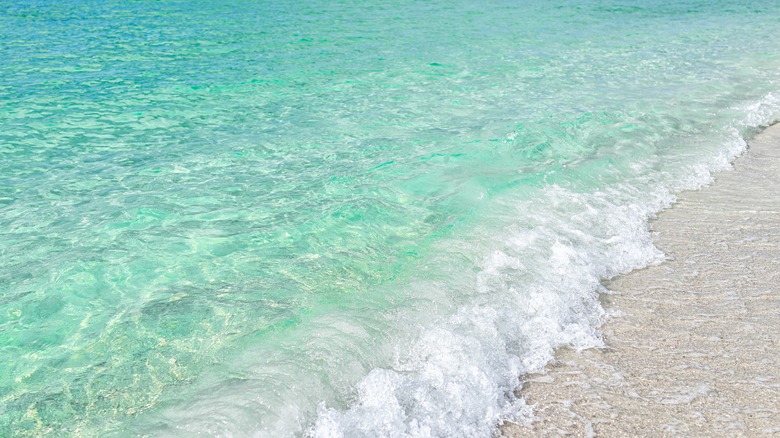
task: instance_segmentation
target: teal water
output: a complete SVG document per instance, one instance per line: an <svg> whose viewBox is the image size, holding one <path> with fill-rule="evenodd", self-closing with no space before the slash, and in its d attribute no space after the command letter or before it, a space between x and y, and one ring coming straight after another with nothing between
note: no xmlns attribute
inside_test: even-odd
<svg viewBox="0 0 780 438"><path fill-rule="evenodd" d="M0 364L0 436L193 436L488 436L500 421L529 415L527 407L513 395L521 374L542 369L558 346L599 346L601 280L663 259L646 230L646 220L674 200L674 193L710 182L710 171L724 169L758 129L780 119L780 5L773 1L412 2L110 1L8 1L0 4Z"/></svg>

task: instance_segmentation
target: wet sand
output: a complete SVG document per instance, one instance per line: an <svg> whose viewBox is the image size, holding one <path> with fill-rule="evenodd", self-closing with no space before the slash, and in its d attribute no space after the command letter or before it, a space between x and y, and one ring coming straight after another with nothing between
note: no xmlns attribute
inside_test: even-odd
<svg viewBox="0 0 780 438"><path fill-rule="evenodd" d="M750 150L735 162L735 170L717 174L714 184L697 191L682 193L673 207L664 211L649 225L656 234L656 245L668 256L666 262L616 278L605 285L612 293L604 296L605 307L615 314L602 328L607 348L582 351L560 351L545 374L530 376L519 394L534 406L535 418L527 425L505 424L500 431L507 437L568 435L579 436L745 436L780 435L780 124L770 127L750 141Z"/></svg>

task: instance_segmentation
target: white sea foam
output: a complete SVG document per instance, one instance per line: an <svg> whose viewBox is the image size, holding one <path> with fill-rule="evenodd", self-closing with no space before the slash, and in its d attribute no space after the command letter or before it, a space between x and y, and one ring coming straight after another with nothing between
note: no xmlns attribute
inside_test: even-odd
<svg viewBox="0 0 780 438"><path fill-rule="evenodd" d="M428 328L412 347L400 354L393 369L374 369L359 385L357 404L345 412L323 408L316 424L309 432L311 436L487 436L502 419L515 419L529 412L513 395L522 374L541 370L552 357L555 348L565 345L582 348L601 345L597 327L604 314L597 297L601 280L661 259L662 255L653 247L645 223L653 209L636 204L619 205L618 191L582 195L553 185L546 189L535 207L535 226L510 226L501 244L484 257L475 279L476 301L464 305L440 326ZM668 194L658 202L666 204L672 200Z"/></svg>
<svg viewBox="0 0 780 438"><path fill-rule="evenodd" d="M747 148L741 134L747 128L765 126L780 117L780 102L771 94L756 103L742 108L746 116L725 130L721 147L712 158L694 162L676 176L662 173L647 179L613 185L596 192L579 192L554 185L546 187L533 200L513 205L516 222L503 228L500 235L482 235L473 249L485 254L474 277L471 298L457 308L455 313L424 328L421 335L407 347L398 344L393 366L371 370L357 385L357 400L345 411L321 405L317 422L305 433L311 437L441 436L456 437L489 436L502 420L520 421L532 414L530 408L513 395L522 374L541 371L552 358L556 348L567 346L579 349L603 345L597 328L606 315L598 300L602 280L663 260L663 254L653 245L646 221L674 201L674 192L699 187L712 181L711 171L728 169L732 160Z"/></svg>

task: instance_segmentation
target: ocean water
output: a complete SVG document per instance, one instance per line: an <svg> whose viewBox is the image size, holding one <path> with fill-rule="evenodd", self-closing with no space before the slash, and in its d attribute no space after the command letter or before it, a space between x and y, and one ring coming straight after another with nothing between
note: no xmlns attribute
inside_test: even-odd
<svg viewBox="0 0 780 438"><path fill-rule="evenodd" d="M726 169L757 131L780 118L780 3L773 1L392 1L34 1L4 0L0 11L0 436L255 436L266 437L489 436L501 421L527 419L531 409L513 395L524 373L542 370L557 348L600 346L598 327L606 314L599 301L602 280L664 259L647 230L647 221L674 200L674 193L710 182L712 171Z"/></svg>

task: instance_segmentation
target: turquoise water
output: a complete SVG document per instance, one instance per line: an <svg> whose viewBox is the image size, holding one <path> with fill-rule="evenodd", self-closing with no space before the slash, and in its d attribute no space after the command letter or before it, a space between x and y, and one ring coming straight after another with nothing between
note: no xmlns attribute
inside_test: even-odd
<svg viewBox="0 0 780 438"><path fill-rule="evenodd" d="M674 200L674 192L699 186L746 148L745 139L780 116L780 5L773 1L376 2L142 1L8 2L0 4L0 361L0 436L72 435L227 436L488 436L500 421L526 417L530 410L512 394L522 374L540 370L559 346L599 346L601 280L663 259L646 230L647 220Z"/></svg>

